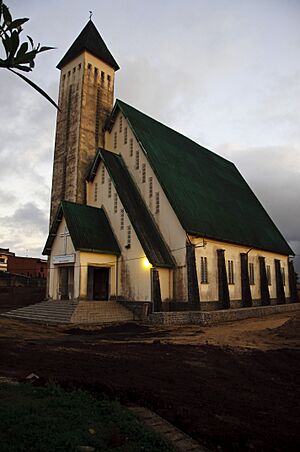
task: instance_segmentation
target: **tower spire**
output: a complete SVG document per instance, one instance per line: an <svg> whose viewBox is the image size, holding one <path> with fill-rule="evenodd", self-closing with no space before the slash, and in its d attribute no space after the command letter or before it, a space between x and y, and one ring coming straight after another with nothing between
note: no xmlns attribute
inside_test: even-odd
<svg viewBox="0 0 300 452"><path fill-rule="evenodd" d="M59 97L60 112L57 117L56 137L54 157L51 204L50 225L52 223L61 200L65 200L82 204L86 203L86 175L95 155L96 149L104 146L104 126L113 107L114 91L114 82L115 72L119 67L107 47L90 17L86 25L57 66L61 71Z"/></svg>

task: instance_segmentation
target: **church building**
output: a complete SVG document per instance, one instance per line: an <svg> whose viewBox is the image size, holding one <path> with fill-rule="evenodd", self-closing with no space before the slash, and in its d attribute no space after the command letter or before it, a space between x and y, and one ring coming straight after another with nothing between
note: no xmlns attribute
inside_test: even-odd
<svg viewBox="0 0 300 452"><path fill-rule="evenodd" d="M297 301L296 285L292 260L293 252L288 244L233 163L221 157L121 100L114 101L115 74L119 68L91 19L56 67L60 70L60 82L53 173L49 235L43 253L49 256L48 296L50 300L69 300L90 308L90 321L96 321L92 313L99 302L114 303L136 314L165 311L206 310L224 309L285 303Z"/></svg>

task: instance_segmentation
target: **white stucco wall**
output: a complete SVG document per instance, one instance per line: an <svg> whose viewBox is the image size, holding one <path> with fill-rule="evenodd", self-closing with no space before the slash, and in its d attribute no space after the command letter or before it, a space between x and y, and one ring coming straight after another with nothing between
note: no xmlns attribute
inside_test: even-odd
<svg viewBox="0 0 300 452"><path fill-rule="evenodd" d="M262 250L252 249L238 245L215 241L209 239L190 237L192 243L196 245L195 253L200 296L201 301L218 301L218 278L217 255L217 250L221 249L225 250L225 257L226 269L228 269L228 260L232 260L234 268L234 284L228 284L230 300L241 300L241 274L240 253L248 253L248 263L254 263L254 285L250 285L252 299L260 299L260 295L259 256L265 257L266 266L270 264L271 272L271 285L269 285L270 298L276 298L276 291L275 268L274 259L280 259L281 267L285 269L285 284L284 289L286 298L290 296L288 282L288 257L286 256ZM201 283L201 256L207 257L208 271L208 284Z"/></svg>
<svg viewBox="0 0 300 452"><path fill-rule="evenodd" d="M66 264L61 265L53 263L53 257L56 256L70 255L75 254L75 263L69 265L74 265L74 298L78 298L79 294L79 274L80 270L79 265L78 254L75 250L70 236L65 237L61 235L63 235L65 231L66 225L65 219L63 218L60 224L55 238L52 247L50 258L49 281L49 297L53 299L58 299L59 297L58 291L59 287L59 280L58 269L62 266L66 266Z"/></svg>

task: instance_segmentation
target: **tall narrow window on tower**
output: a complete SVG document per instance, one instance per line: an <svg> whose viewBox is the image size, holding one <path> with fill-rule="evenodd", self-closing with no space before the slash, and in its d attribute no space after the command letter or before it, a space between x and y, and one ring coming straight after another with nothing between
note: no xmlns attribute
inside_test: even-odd
<svg viewBox="0 0 300 452"><path fill-rule="evenodd" d="M124 129L124 144L127 144L128 135L128 131L126 126Z"/></svg>
<svg viewBox="0 0 300 452"><path fill-rule="evenodd" d="M101 177L101 184L104 184L105 182L105 168L106 167L102 166Z"/></svg>
<svg viewBox="0 0 300 452"><path fill-rule="evenodd" d="M119 122L119 133L122 133L122 115L120 115Z"/></svg>
<svg viewBox="0 0 300 452"><path fill-rule="evenodd" d="M139 169L139 152L137 149L136 154L135 165L135 169Z"/></svg>
<svg viewBox="0 0 300 452"><path fill-rule="evenodd" d="M101 102L101 93L99 85L97 89L96 108L95 127L95 144L97 148L99 145L99 128L100 120ZM95 69L96 71L96 68Z"/></svg>
<svg viewBox="0 0 300 452"><path fill-rule="evenodd" d="M115 130L114 135L114 149L118 148L117 147L117 133Z"/></svg>

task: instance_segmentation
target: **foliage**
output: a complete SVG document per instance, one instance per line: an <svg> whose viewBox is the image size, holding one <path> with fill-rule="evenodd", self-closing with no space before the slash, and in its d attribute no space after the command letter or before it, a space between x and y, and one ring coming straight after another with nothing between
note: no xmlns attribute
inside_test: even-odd
<svg viewBox="0 0 300 452"><path fill-rule="evenodd" d="M1 452L19 452L23 451L38 452L61 451L78 451L80 446L88 446L101 451L137 452L142 450L146 452L172 452L172 449L161 436L142 425L133 414L119 404L105 399L99 400L82 391L67 392L56 386L49 386L44 388L21 384L16 385L0 384L0 436Z"/></svg>
<svg viewBox="0 0 300 452"><path fill-rule="evenodd" d="M57 108L58 108L55 102L43 90L24 75L17 71L27 72L31 72L35 65L35 58L40 53L53 49L53 47L42 46L39 44L35 46L32 38L27 35L28 42L21 42L20 36L23 30L22 26L30 19L26 18L13 19L8 7L0 0L0 37L6 58L0 58L0 68L8 69L16 75L23 79L27 83L41 94Z"/></svg>

